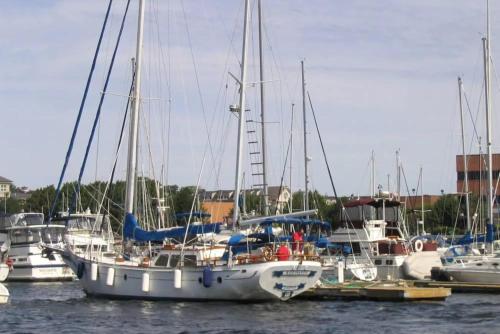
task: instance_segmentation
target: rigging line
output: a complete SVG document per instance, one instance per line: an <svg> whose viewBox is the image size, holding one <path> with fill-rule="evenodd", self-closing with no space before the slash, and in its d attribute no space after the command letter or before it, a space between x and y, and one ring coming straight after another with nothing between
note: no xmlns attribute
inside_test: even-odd
<svg viewBox="0 0 500 334"><path fill-rule="evenodd" d="M479 136L477 130L476 124L478 115L478 112L476 112L476 115L475 120L472 114L472 110L471 110L468 98L464 87L462 90L466 104L469 115L470 116L474 131L475 137L475 138L479 140ZM481 100L482 95L481 93L480 100ZM479 107L478 105L478 109L479 111Z"/></svg>
<svg viewBox="0 0 500 334"><path fill-rule="evenodd" d="M79 125L83 111L89 89L91 83L97 60L102 40L107 23L109 15L113 0L109 0L109 2L101 31L94 55L91 67L87 80L83 96L80 105L76 121L73 130L70 142L63 167L60 176L57 187L55 196L50 209L48 217L48 222L50 222L54 213L60 194L62 184L73 147Z"/></svg>
<svg viewBox="0 0 500 334"><path fill-rule="evenodd" d="M312 113L317 132L324 158L327 169L329 176L330 181L334 194L335 198L339 201L343 208L343 204L341 198L338 197L336 189L334 184L332 175L331 171L326 154L326 153L321 135L319 129L314 109L309 92L307 92L307 94Z"/></svg>
<svg viewBox="0 0 500 334"><path fill-rule="evenodd" d="M113 184L119 153L121 146L124 132L128 113L130 103L131 99L129 98L127 101L123 118L121 128L119 139L117 145L115 158L112 170L108 184L104 192L103 198L99 206L99 209L97 213L99 213L102 206L104 202L104 197L106 197L107 191L111 192L113 188ZM132 80L129 91L129 95L131 96L134 87L135 79L135 69L132 75Z"/></svg>
<svg viewBox="0 0 500 334"><path fill-rule="evenodd" d="M88 141L86 150L83 162L81 167L77 185L77 191L73 195L73 199L74 203L78 198L80 189L81 181L91 146L95 132L96 126L99 119L105 94L103 94L100 99L97 111L95 117L90 137ZM130 0L128 0L126 6L121 23L121 24L114 51L111 60L103 90L105 93L109 82L117 52L120 42L130 3Z"/></svg>
<svg viewBox="0 0 500 334"><path fill-rule="evenodd" d="M285 158L283 171L281 177L279 189L278 194L278 198L279 196L279 195L283 189L284 177L287 167L287 163L289 154L292 143L292 139L293 137L291 132L290 135L286 152ZM276 207L275 214L278 214L278 207ZM292 203L292 208L293 206L293 201ZM292 116L293 118L293 113Z"/></svg>
<svg viewBox="0 0 500 334"><path fill-rule="evenodd" d="M206 158L207 149L208 143L206 144L203 156L202 164L198 177L196 188L194 194L190 212L186 226L186 231L184 237L183 243L181 249L181 259L180 264L183 265L184 261L184 251L186 243L186 241L189 229L193 215L193 213L197 199L198 194L201 180L204 169Z"/></svg>
<svg viewBox="0 0 500 334"><path fill-rule="evenodd" d="M215 161L215 156L213 151L211 135L210 133L211 127L208 126L208 123L204 103L198 72L194 55L192 42L189 27L187 22L188 22L183 0L180 1L183 14L188 42L190 50L191 59L193 64L195 75L196 82L197 86L197 91L199 96L202 112L204 124L207 132L207 137L209 148L210 155L213 161Z"/></svg>

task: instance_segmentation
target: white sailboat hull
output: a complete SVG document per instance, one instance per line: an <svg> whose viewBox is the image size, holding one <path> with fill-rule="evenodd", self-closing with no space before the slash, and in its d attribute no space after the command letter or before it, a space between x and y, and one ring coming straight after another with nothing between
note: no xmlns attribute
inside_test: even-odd
<svg viewBox="0 0 500 334"><path fill-rule="evenodd" d="M0 263L0 282L2 282L6 280L9 274L10 270L8 265L4 263Z"/></svg>
<svg viewBox="0 0 500 334"><path fill-rule="evenodd" d="M0 304L4 304L7 303L10 296L8 289L2 284L0 282Z"/></svg>
<svg viewBox="0 0 500 334"><path fill-rule="evenodd" d="M90 261L73 254L65 252L64 259L77 274L80 270L80 281L87 295L113 298L140 299L214 300L248 301L253 300L286 300L299 294L311 288L319 280L322 271L319 262L304 261L300 264L296 261L265 262L260 263L236 265L232 267L219 266L212 269L212 277L207 288L204 278L203 267L184 267L181 272L180 287L176 288L175 268L142 267L125 265L117 263L95 263L94 268L97 268L97 275L92 277L92 265Z"/></svg>

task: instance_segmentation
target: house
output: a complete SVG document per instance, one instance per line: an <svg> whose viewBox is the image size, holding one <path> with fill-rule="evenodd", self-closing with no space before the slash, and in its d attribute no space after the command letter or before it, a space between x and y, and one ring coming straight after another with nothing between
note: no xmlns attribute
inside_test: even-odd
<svg viewBox="0 0 500 334"><path fill-rule="evenodd" d="M212 222L228 222L232 211L234 207L234 190L216 190L214 191L202 191L200 194L200 199L204 210L212 215ZM286 186L269 186L268 190L269 206L279 212L283 212L290 200L291 196L290 189ZM248 197L249 195L262 196L262 189L251 189L249 190L245 190L245 193Z"/></svg>
<svg viewBox="0 0 500 334"><path fill-rule="evenodd" d="M17 200L23 205L25 204L27 200L31 197L31 192L28 187L23 186L23 187L16 188L15 190L11 192L11 197Z"/></svg>
<svg viewBox="0 0 500 334"><path fill-rule="evenodd" d="M4 177L0 176L0 198L6 198L10 197L11 193L11 187L13 182L10 180Z"/></svg>

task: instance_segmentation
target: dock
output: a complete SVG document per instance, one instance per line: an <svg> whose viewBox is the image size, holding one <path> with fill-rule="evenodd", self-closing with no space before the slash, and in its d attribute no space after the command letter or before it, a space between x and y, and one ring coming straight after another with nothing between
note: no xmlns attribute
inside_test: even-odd
<svg viewBox="0 0 500 334"><path fill-rule="evenodd" d="M439 287L451 289L452 293L489 293L500 294L500 285L496 284L467 283L463 282L451 281L433 281L424 280L420 281L413 281L414 286L420 287L431 288L439 288Z"/></svg>
<svg viewBox="0 0 500 334"><path fill-rule="evenodd" d="M417 286L409 281L383 282L370 282L352 281L352 282L329 284L324 284L320 287L312 289L298 296L299 299L318 300L334 300L338 299L345 300L365 300L388 301L421 301L444 300L451 295L451 288L438 286Z"/></svg>

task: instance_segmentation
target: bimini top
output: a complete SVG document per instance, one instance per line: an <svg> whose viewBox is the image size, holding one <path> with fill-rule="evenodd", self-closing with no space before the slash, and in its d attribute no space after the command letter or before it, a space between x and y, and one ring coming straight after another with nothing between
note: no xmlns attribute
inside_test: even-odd
<svg viewBox="0 0 500 334"><path fill-rule="evenodd" d="M385 207L396 207L401 205L400 201L394 200L383 199L369 198L360 198L362 199L353 200L348 202L344 204L344 207L347 208L362 206L366 205L378 208L383 206L383 202L385 201Z"/></svg>
<svg viewBox="0 0 500 334"><path fill-rule="evenodd" d="M275 223L280 224L285 224L290 225L297 224L301 226L319 226L322 228L326 229L330 229L331 228L331 224L329 222L325 222L320 220L308 219L295 218L285 217L279 217L275 218L271 217L267 219L260 223L260 226L269 226Z"/></svg>
<svg viewBox="0 0 500 334"><path fill-rule="evenodd" d="M123 231L123 236L124 240L134 240L139 242L156 241L162 241L168 238L182 238L186 233L186 227L176 227L163 230L147 231L140 228L136 218L132 213L126 213ZM191 225L188 231L188 235L193 235L212 232L215 233L220 233L221 223L216 223L214 224L209 224Z"/></svg>

